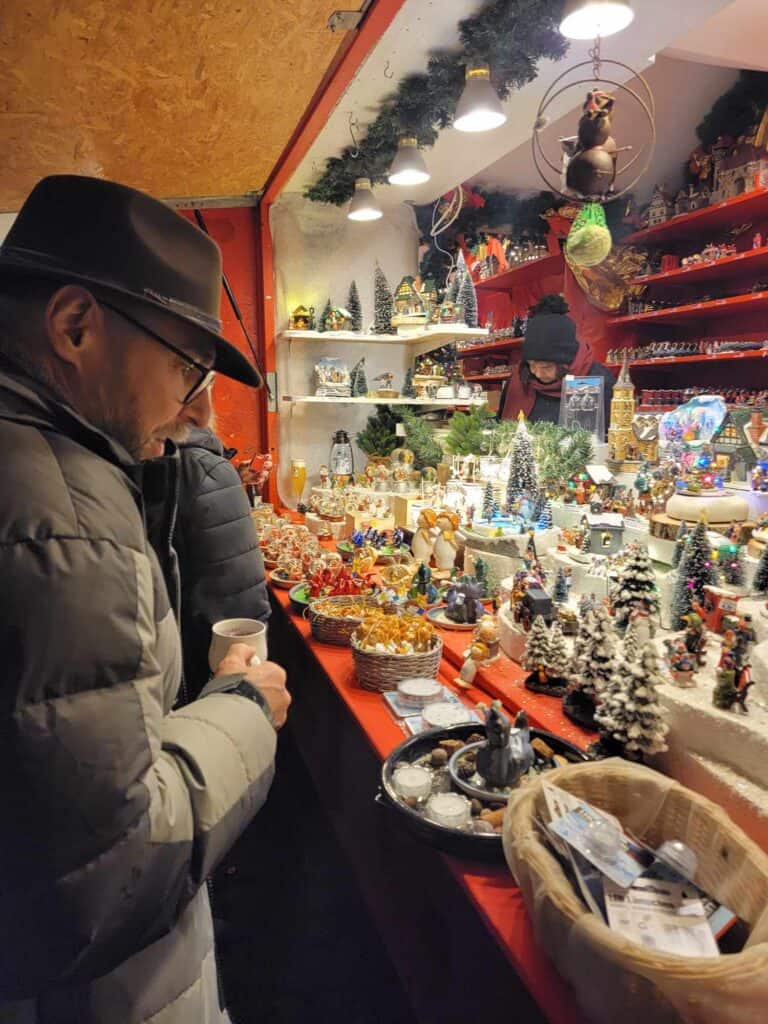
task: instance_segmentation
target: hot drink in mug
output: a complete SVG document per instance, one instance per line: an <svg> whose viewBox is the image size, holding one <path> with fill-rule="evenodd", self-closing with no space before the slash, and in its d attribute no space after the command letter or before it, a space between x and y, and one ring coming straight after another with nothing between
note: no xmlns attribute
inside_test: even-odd
<svg viewBox="0 0 768 1024"><path fill-rule="evenodd" d="M255 653L251 663L256 664L267 660L267 625L259 620L249 619L228 619L219 621L213 625L211 643L209 650L209 666L212 672L216 671L219 664L231 646L236 643L245 644L253 648Z"/></svg>

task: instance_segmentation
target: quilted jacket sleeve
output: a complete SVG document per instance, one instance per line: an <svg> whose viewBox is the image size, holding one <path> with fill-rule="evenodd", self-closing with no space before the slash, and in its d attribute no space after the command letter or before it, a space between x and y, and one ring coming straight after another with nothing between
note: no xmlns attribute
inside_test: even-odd
<svg viewBox="0 0 768 1024"><path fill-rule="evenodd" d="M219 620L229 618L268 619L270 612L263 560L258 545L247 499L237 472L225 458L203 448L191 447L182 450L179 504L174 543L178 556L181 581L181 625L184 659L184 672L188 695L196 696L208 679L207 657L212 625Z"/></svg>
<svg viewBox="0 0 768 1024"><path fill-rule="evenodd" d="M23 998L64 982L89 979L104 973L169 929L190 897L265 799L272 777L276 735L257 704L236 695L207 696L176 713L167 714L179 663L177 628L150 552L108 539L85 538L51 530L50 522L35 536L0 544L0 672L0 821L0 997Z"/></svg>

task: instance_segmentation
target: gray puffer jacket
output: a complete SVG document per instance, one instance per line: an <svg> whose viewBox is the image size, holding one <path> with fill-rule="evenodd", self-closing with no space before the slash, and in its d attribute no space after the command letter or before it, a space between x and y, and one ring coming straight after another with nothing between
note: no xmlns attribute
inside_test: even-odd
<svg viewBox="0 0 768 1024"><path fill-rule="evenodd" d="M220 1024L228 1019L219 1007L210 913L204 881L264 801L272 778L276 735L258 704L236 694L212 693L172 713L180 678L178 631L157 560L144 532L142 492L130 475L140 473L123 450L37 386L6 368L0 371L0 449L3 453L0 499L0 821L0 1024Z"/></svg>

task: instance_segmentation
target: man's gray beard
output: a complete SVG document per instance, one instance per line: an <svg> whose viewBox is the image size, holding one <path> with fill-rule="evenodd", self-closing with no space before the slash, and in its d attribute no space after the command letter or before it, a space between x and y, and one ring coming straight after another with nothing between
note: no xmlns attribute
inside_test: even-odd
<svg viewBox="0 0 768 1024"><path fill-rule="evenodd" d="M175 424L158 430L150 437L141 437L135 425L107 416L96 419L92 418L91 422L94 427L121 445L136 462L142 461L145 457L144 453L145 449L155 437L163 437L176 443L184 442L189 433L189 426L185 424Z"/></svg>

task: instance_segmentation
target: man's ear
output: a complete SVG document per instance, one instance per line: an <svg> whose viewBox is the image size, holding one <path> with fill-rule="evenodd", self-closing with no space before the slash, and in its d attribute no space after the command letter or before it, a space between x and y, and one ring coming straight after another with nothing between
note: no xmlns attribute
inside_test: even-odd
<svg viewBox="0 0 768 1024"><path fill-rule="evenodd" d="M64 362L74 366L80 366L90 344L95 339L98 330L103 330L103 315L96 299L87 289L77 285L67 285L57 290L51 297L46 308L45 319L46 331L52 347L57 357Z"/></svg>

